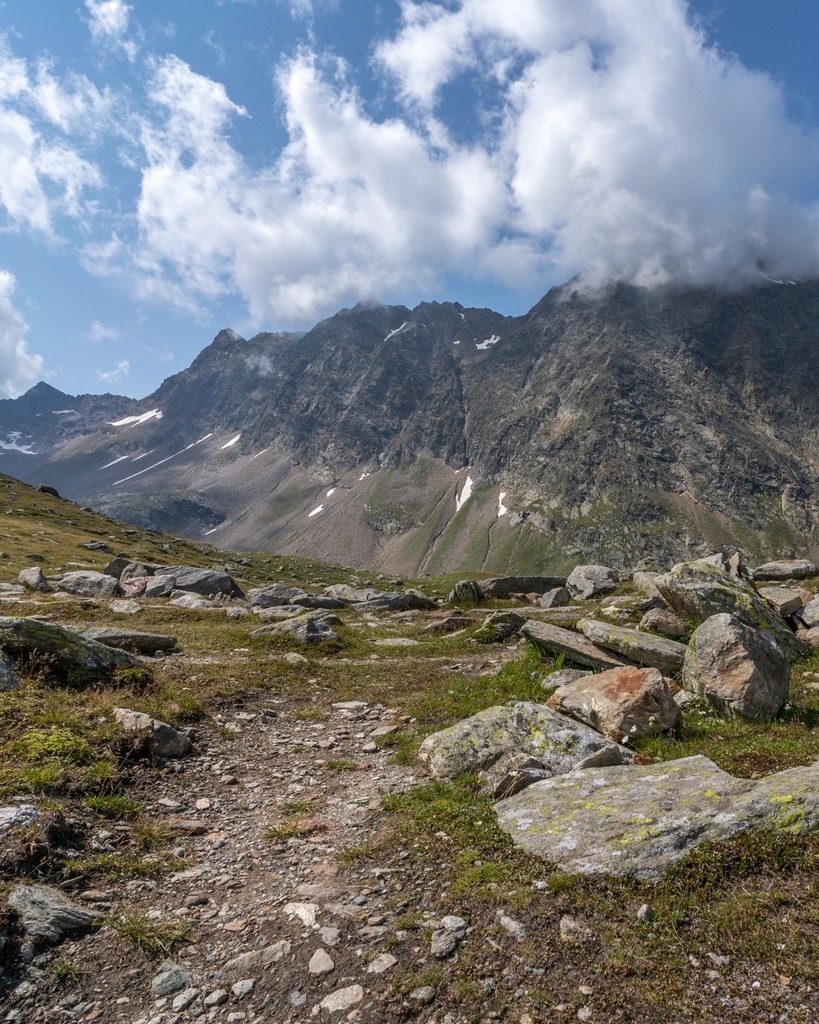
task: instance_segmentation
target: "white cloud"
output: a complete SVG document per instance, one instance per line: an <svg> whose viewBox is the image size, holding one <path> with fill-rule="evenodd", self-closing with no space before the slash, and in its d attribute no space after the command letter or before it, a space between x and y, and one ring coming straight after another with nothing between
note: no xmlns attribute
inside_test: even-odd
<svg viewBox="0 0 819 1024"><path fill-rule="evenodd" d="M779 85L708 46L680 0L401 0L402 22L396 35L377 46L373 64L384 98L396 99L398 114L378 118L356 88L345 62L304 49L279 65L276 81L289 140L267 167L250 166L237 148L231 128L247 111L232 101L224 85L200 75L174 55L150 64L149 99L140 134L140 189L133 228L85 247L85 264L99 272L130 275L139 296L191 310L230 294L241 294L255 323L303 326L348 300L374 295L387 299L434 288L448 272L528 287L581 273L590 286L617 279L639 284L741 282L765 273L780 278L819 272L817 212L798 197L815 186L819 164L818 138L789 121ZM446 101L446 87L466 77L477 98L468 119L481 127L471 142ZM7 89L19 87L11 68ZM308 15L314 4L296 4Z"/></svg>
<svg viewBox="0 0 819 1024"><path fill-rule="evenodd" d="M85 0L85 5L89 15L88 24L94 41L99 44L103 44L122 49L131 61L135 58L139 48L135 40L127 38L130 16L132 8L122 0Z"/></svg>
<svg viewBox="0 0 819 1024"><path fill-rule="evenodd" d="M96 376L99 381L109 385L118 383L126 377L130 371L130 361L123 359L118 362L114 368L106 371L99 369L96 370Z"/></svg>
<svg viewBox="0 0 819 1024"><path fill-rule="evenodd" d="M116 341L120 336L119 331L115 328L108 327L99 321L95 320L90 324L87 336L88 340L94 343L107 340Z"/></svg>
<svg viewBox="0 0 819 1024"><path fill-rule="evenodd" d="M5 270L0 270L0 392L5 397L16 397L43 373L43 360L41 356L29 353L27 349L25 339L28 328L23 318L14 306L12 300L16 285L15 279L12 274Z"/></svg>

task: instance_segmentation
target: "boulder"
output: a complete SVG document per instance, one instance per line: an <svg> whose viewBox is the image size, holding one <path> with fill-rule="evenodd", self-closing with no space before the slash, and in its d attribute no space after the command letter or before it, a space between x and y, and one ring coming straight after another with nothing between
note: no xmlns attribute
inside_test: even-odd
<svg viewBox="0 0 819 1024"><path fill-rule="evenodd" d="M628 662L609 651L595 645L583 636L569 630L548 623L530 619L521 628L520 633L543 655L551 657L562 654L571 662L597 669L606 669L625 666Z"/></svg>
<svg viewBox="0 0 819 1024"><path fill-rule="evenodd" d="M645 613L638 626L639 629L645 632L658 633L673 639L679 639L685 636L688 631L686 624L672 612L658 608L653 608Z"/></svg>
<svg viewBox="0 0 819 1024"><path fill-rule="evenodd" d="M176 638L169 635L149 633L139 631L109 627L96 627L84 631L80 634L85 638L94 640L107 646L146 655L151 655L159 651L167 652L175 649L177 642Z"/></svg>
<svg viewBox="0 0 819 1024"><path fill-rule="evenodd" d="M487 709L449 728L428 736L419 748L419 758L436 778L452 778L464 772L482 773L483 786L493 792L505 791L516 784L514 772L535 771L526 781L567 772L593 764L624 764L631 760L629 751L586 726L571 720L539 704L521 702Z"/></svg>
<svg viewBox="0 0 819 1024"><path fill-rule="evenodd" d="M475 625L475 619L461 615L449 615L431 623L424 628L422 632L430 635L447 634L469 628Z"/></svg>
<svg viewBox="0 0 819 1024"><path fill-rule="evenodd" d="M496 805L497 820L518 846L569 873L631 875L643 880L656 880L676 862L704 842L724 840L751 828L804 834L819 828L819 764L790 769L757 781L733 778L702 755L659 764L591 769L542 781Z"/></svg>
<svg viewBox="0 0 819 1024"><path fill-rule="evenodd" d="M20 885L13 889L8 898L8 906L19 916L22 928L28 937L56 944L69 935L86 931L93 927L99 916L74 903L58 890L44 885Z"/></svg>
<svg viewBox="0 0 819 1024"><path fill-rule="evenodd" d="M59 589L70 594L91 597L110 597L118 594L118 583L116 579L104 573L89 571L77 571L64 574L58 582Z"/></svg>
<svg viewBox="0 0 819 1024"><path fill-rule="evenodd" d="M126 565L119 576L119 584L122 594L127 597L135 597L144 594L148 580L153 575L144 564L133 562Z"/></svg>
<svg viewBox="0 0 819 1024"><path fill-rule="evenodd" d="M477 581L470 579L466 579L458 582L448 596L447 600L449 604L463 605L478 604L483 603L485 599L483 590Z"/></svg>
<svg viewBox="0 0 819 1024"><path fill-rule="evenodd" d="M149 741L153 755L158 758L173 759L184 757L192 751L192 744L189 737L166 723L152 718L146 714L117 706L113 711L115 719L125 731L143 734Z"/></svg>
<svg viewBox="0 0 819 1024"><path fill-rule="evenodd" d="M559 688L583 678L589 677L592 673L586 670L562 669L542 677L541 684L545 689Z"/></svg>
<svg viewBox="0 0 819 1024"><path fill-rule="evenodd" d="M819 626L814 627L799 629L797 634L800 639L806 643L813 649L819 648Z"/></svg>
<svg viewBox="0 0 819 1024"><path fill-rule="evenodd" d="M17 658L35 656L41 658L44 665L55 672L73 677L79 674L106 675L118 667L132 667L137 663L130 654L81 637L78 633L51 623L27 618L0 617L0 650Z"/></svg>
<svg viewBox="0 0 819 1024"><path fill-rule="evenodd" d="M378 592L367 600L360 602L354 602L354 607L361 611L394 611L417 610L432 610L438 607L434 601L418 590L410 589L404 592Z"/></svg>
<svg viewBox="0 0 819 1024"><path fill-rule="evenodd" d="M0 806L0 835L14 828L31 826L37 822L40 812L36 806L29 804L21 804L13 806Z"/></svg>
<svg viewBox="0 0 819 1024"><path fill-rule="evenodd" d="M685 659L682 678L683 689L704 696L719 709L746 718L769 718L778 715L788 698L790 683L790 666L786 655L762 634L746 625L733 616L725 613L709 617L692 635Z"/></svg>
<svg viewBox="0 0 819 1024"><path fill-rule="evenodd" d="M144 597L149 598L169 597L176 588L176 577L163 573L147 578L144 593Z"/></svg>
<svg viewBox="0 0 819 1024"><path fill-rule="evenodd" d="M355 588L347 584L335 584L325 588L325 594L330 597L341 601L345 604L350 604L364 602L381 596L384 592L371 588Z"/></svg>
<svg viewBox="0 0 819 1024"><path fill-rule="evenodd" d="M251 608L262 608L282 606L299 603L299 599L308 596L307 592L300 588L279 584L270 584L260 588L254 588L248 591L248 600Z"/></svg>
<svg viewBox="0 0 819 1024"><path fill-rule="evenodd" d="M37 592L47 592L51 589L40 567L38 566L32 566L20 571L17 578L19 584L30 590Z"/></svg>
<svg viewBox="0 0 819 1024"><path fill-rule="evenodd" d="M115 613L121 615L134 615L140 613L142 609L141 605L133 599L114 599L110 601L109 606L110 610Z"/></svg>
<svg viewBox="0 0 819 1024"><path fill-rule="evenodd" d="M472 638L480 643L487 643L504 642L515 636L519 635L520 630L526 621L525 617L515 612L510 611L506 612L499 611L489 615L472 635Z"/></svg>
<svg viewBox="0 0 819 1024"><path fill-rule="evenodd" d="M791 579L797 580L817 576L817 566L812 562L805 559L797 559L795 560L783 560L769 562L753 569L753 580L758 581L783 581Z"/></svg>
<svg viewBox="0 0 819 1024"><path fill-rule="evenodd" d="M200 595L206 598L219 595L231 598L243 598L244 594L229 574L225 570L205 569L187 566L175 566L173 567L157 567L155 574L169 575L174 577L176 581L176 589Z"/></svg>
<svg viewBox="0 0 819 1024"><path fill-rule="evenodd" d="M113 577L118 580L124 569L129 565L133 564L131 559L124 555L119 555L107 563L103 570L104 573Z"/></svg>
<svg viewBox="0 0 819 1024"><path fill-rule="evenodd" d="M216 601L182 590L175 590L171 592L170 601L174 606L185 609L198 611L203 610L224 610L224 605Z"/></svg>
<svg viewBox="0 0 819 1024"><path fill-rule="evenodd" d="M570 574L565 584L573 598L587 599L612 590L619 584L619 576L616 570L609 567L597 565L582 565L576 567Z"/></svg>
<svg viewBox="0 0 819 1024"><path fill-rule="evenodd" d="M538 603L540 607L550 609L564 607L569 605L571 599L571 595L566 587L559 587L550 590L543 594Z"/></svg>
<svg viewBox="0 0 819 1024"><path fill-rule="evenodd" d="M619 742L631 741L638 738L672 730L677 723L680 712L666 681L661 672L655 668L620 668L587 676L569 683L557 689L547 703L550 708L584 723Z"/></svg>
<svg viewBox="0 0 819 1024"><path fill-rule="evenodd" d="M542 622L571 630L575 628L578 622L587 612L579 605L563 607L555 607L547 609L540 607L527 610L526 615L536 617L536 621Z"/></svg>
<svg viewBox="0 0 819 1024"><path fill-rule="evenodd" d="M796 589L774 586L759 588L758 592L775 610L781 617L786 618L799 612L808 597L805 592Z"/></svg>
<svg viewBox="0 0 819 1024"><path fill-rule="evenodd" d="M702 562L689 562L676 565L671 572L658 578L656 583L664 600L680 617L700 623L716 614L729 613L752 628L769 635L791 659L809 653L810 648L796 637L781 617L750 585L718 568Z"/></svg>
<svg viewBox="0 0 819 1024"><path fill-rule="evenodd" d="M306 646L312 646L327 642L334 644L341 644L340 638L331 627L326 618L315 613L308 613L268 625L252 631L249 636L256 638L261 637L268 637L272 639L288 639Z"/></svg>
<svg viewBox="0 0 819 1024"><path fill-rule="evenodd" d="M632 583L636 591L649 598L659 598L660 594L656 586L656 580L660 574L656 572L644 571L635 571L632 578Z"/></svg>
<svg viewBox="0 0 819 1024"><path fill-rule="evenodd" d="M809 629L819 625L819 595L810 599L797 614L798 619Z"/></svg>
<svg viewBox="0 0 819 1024"><path fill-rule="evenodd" d="M632 662L642 665L656 668L667 674L673 675L681 670L686 651L686 646L673 640L658 637L640 631L602 622L589 618L583 618L578 623L578 627L589 640L596 645L616 652Z"/></svg>
<svg viewBox="0 0 819 1024"><path fill-rule="evenodd" d="M484 597L506 600L514 594L544 594L550 590L566 586L566 578L561 576L504 576L480 581L479 585Z"/></svg>

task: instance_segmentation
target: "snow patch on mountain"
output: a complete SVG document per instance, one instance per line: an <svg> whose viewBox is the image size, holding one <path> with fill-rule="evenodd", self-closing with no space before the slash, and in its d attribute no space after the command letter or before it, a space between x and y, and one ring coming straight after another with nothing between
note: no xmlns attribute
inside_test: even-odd
<svg viewBox="0 0 819 1024"><path fill-rule="evenodd" d="M500 492L499 497L499 503L497 517L501 518L508 514L509 510L504 504L504 500L507 496L507 492Z"/></svg>
<svg viewBox="0 0 819 1024"><path fill-rule="evenodd" d="M480 351L486 350L498 343L502 339L498 336L493 334L489 339L487 339L480 343L476 343L476 349Z"/></svg>
<svg viewBox="0 0 819 1024"><path fill-rule="evenodd" d="M128 426L134 426L148 421L152 419L163 419L163 413L160 409L155 409L140 415L126 417L117 421L110 422L107 424L115 427Z"/></svg>
<svg viewBox="0 0 819 1024"><path fill-rule="evenodd" d="M397 328L389 333L384 340L386 342L412 328L414 325L409 322L404 322Z"/></svg>
<svg viewBox="0 0 819 1024"><path fill-rule="evenodd" d="M111 467L117 464L122 461L126 460L130 457L128 455L124 455L114 459L114 460L100 467L100 471Z"/></svg>
<svg viewBox="0 0 819 1024"><path fill-rule="evenodd" d="M309 513L308 514L308 518L312 517L318 514L324 510L324 505L322 504L316 508Z"/></svg>
<svg viewBox="0 0 819 1024"><path fill-rule="evenodd" d="M221 446L220 450L228 449L237 444L241 437L241 432L234 437L226 443Z"/></svg>
<svg viewBox="0 0 819 1024"><path fill-rule="evenodd" d="M114 486L121 484L140 476L193 448L213 436L211 432L177 452L133 474L114 482Z"/></svg>
<svg viewBox="0 0 819 1024"><path fill-rule="evenodd" d="M28 445L23 445L20 443L23 437L22 433L16 431L8 434L6 441L0 441L0 450L11 451L29 455L38 454L32 450L33 440L29 441Z"/></svg>
<svg viewBox="0 0 819 1024"><path fill-rule="evenodd" d="M460 511L466 502L471 496L474 482L470 475L467 478L459 495L456 494L456 512Z"/></svg>

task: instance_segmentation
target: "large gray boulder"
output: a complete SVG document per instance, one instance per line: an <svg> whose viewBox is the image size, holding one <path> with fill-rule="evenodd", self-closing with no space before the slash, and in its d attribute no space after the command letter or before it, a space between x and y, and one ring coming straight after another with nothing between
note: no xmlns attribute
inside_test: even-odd
<svg viewBox="0 0 819 1024"><path fill-rule="evenodd" d="M67 593L81 596L94 597L110 597L116 595L119 591L118 583L116 579L104 573L89 571L77 571L64 574L58 582L59 589Z"/></svg>
<svg viewBox="0 0 819 1024"><path fill-rule="evenodd" d="M546 622L530 619L521 627L520 632L541 654L552 657L564 655L568 661L596 669L601 668L606 669L624 666L628 664L626 660L609 651L597 646L581 635L570 630Z"/></svg>
<svg viewBox="0 0 819 1024"><path fill-rule="evenodd" d="M133 562L124 567L119 577L120 592L127 597L135 597L144 594L148 581L153 575L152 569L141 563Z"/></svg>
<svg viewBox="0 0 819 1024"><path fill-rule="evenodd" d="M645 666L656 668L667 674L673 675L681 670L686 651L686 646L676 641L651 635L641 631L603 622L585 617L578 622L578 627L588 639L598 646L614 651L632 662Z"/></svg>
<svg viewBox="0 0 819 1024"><path fill-rule="evenodd" d="M499 823L520 847L571 873L629 875L656 881L673 864L705 841L721 841L751 828L803 834L819 829L819 764L787 770L758 781L733 778L705 757L696 756L670 762L641 766L595 768L538 782L495 806Z"/></svg>
<svg viewBox="0 0 819 1024"><path fill-rule="evenodd" d="M631 753L617 743L603 737L599 732L559 714L543 705L526 702L489 708L449 728L428 736L420 747L419 758L436 778L452 778L464 772L480 773L486 788L493 792L510 790L537 779L594 765L629 763Z"/></svg>
<svg viewBox="0 0 819 1024"><path fill-rule="evenodd" d="M803 579L817 575L817 567L813 562L805 559L795 559L769 562L758 567L753 570L753 578L757 581L782 581L792 579Z"/></svg>
<svg viewBox="0 0 819 1024"><path fill-rule="evenodd" d="M219 595L231 598L243 598L244 596L240 588L226 571L214 569L205 569L187 566L174 566L170 567L157 567L155 575L159 574L173 576L176 581L176 589L200 595L206 598Z"/></svg>
<svg viewBox="0 0 819 1024"><path fill-rule="evenodd" d="M146 655L153 655L158 651L169 652L175 649L177 642L176 638L170 635L150 633L126 629L119 629L112 627L94 627L81 632L82 637L99 642L107 646Z"/></svg>
<svg viewBox="0 0 819 1024"><path fill-rule="evenodd" d="M547 702L547 706L560 713L581 721L614 740L623 743L642 737L669 731L676 725L680 715L679 708L661 672L655 668L629 668L616 669L586 676L561 686Z"/></svg>
<svg viewBox="0 0 819 1024"><path fill-rule="evenodd" d="M787 656L763 635L727 613L709 617L693 634L686 654L681 683L685 690L705 697L721 710L750 719L775 717L788 699L790 683L790 665Z"/></svg>
<svg viewBox="0 0 819 1024"><path fill-rule="evenodd" d="M43 665L56 673L72 676L107 674L119 667L131 667L136 664L135 659L127 652L111 648L92 640L84 638L76 632L48 622L43 622L35 619L0 617L0 650L16 658L34 656L42 660Z"/></svg>
<svg viewBox="0 0 819 1024"><path fill-rule="evenodd" d="M252 608L264 608L282 606L298 603L298 599L308 596L306 591L300 588L281 584L270 584L263 587L250 589L247 595L249 603Z"/></svg>
<svg viewBox="0 0 819 1024"><path fill-rule="evenodd" d="M565 584L573 598L587 599L612 590L618 585L619 579L618 573L613 568L597 565L581 565L572 570Z"/></svg>
<svg viewBox="0 0 819 1024"><path fill-rule="evenodd" d="M325 616L318 613L309 613L264 626L250 632L249 636L254 638L287 639L305 646L313 646L323 643L340 644L340 638L327 621Z"/></svg>
<svg viewBox="0 0 819 1024"><path fill-rule="evenodd" d="M519 634L521 628L527 620L521 615L513 611L497 611L486 617L478 629L472 634L472 638L480 643L487 643L504 642Z"/></svg>
<svg viewBox="0 0 819 1024"><path fill-rule="evenodd" d="M513 594L537 594L542 595L550 590L565 586L567 578L560 576L504 576L480 581L479 586L485 598L507 599Z"/></svg>
<svg viewBox="0 0 819 1024"><path fill-rule="evenodd" d="M797 613L797 618L809 629L819 625L819 596L810 599Z"/></svg>
<svg viewBox="0 0 819 1024"><path fill-rule="evenodd" d="M354 602L354 607L360 611L396 611L419 610L432 610L437 608L437 604L421 591L410 589L404 592L381 592L363 602Z"/></svg>
<svg viewBox="0 0 819 1024"><path fill-rule="evenodd" d="M19 917L23 931L29 938L42 940L56 945L69 935L89 930L96 922L99 916L74 903L59 890L41 885L21 885L12 890L8 898L8 905Z"/></svg>
<svg viewBox="0 0 819 1024"><path fill-rule="evenodd" d="M682 618L701 623L713 615L728 613L752 628L768 635L791 659L810 653L810 647L800 640L777 613L751 586L721 569L703 562L694 561L677 565L667 574L657 578L656 584L664 600Z"/></svg>
<svg viewBox="0 0 819 1024"><path fill-rule="evenodd" d="M159 720L152 718L144 713L116 706L113 710L114 717L123 730L140 734L148 740L153 755L158 758L173 759L184 757L192 751L192 742L186 734Z"/></svg>
<svg viewBox="0 0 819 1024"><path fill-rule="evenodd" d="M169 597L176 588L176 577L165 573L150 576L146 581L144 595L147 598Z"/></svg>
<svg viewBox="0 0 819 1024"><path fill-rule="evenodd" d="M470 604L481 604L485 599L485 595L479 583L472 579L466 579L458 582L449 594L447 599L448 603L457 605Z"/></svg>
<svg viewBox="0 0 819 1024"><path fill-rule="evenodd" d="M51 589L40 567L38 566L31 566L20 571L17 578L19 583L28 589L38 592L47 592Z"/></svg>
<svg viewBox="0 0 819 1024"><path fill-rule="evenodd" d="M662 608L653 608L646 612L638 625L639 629L646 632L657 633L672 639L679 639L686 636L688 629L685 623L675 614Z"/></svg>

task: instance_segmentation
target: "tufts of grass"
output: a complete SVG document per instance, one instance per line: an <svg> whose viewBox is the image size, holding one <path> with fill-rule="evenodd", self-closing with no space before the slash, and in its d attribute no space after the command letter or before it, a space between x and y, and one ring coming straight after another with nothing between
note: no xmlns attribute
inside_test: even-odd
<svg viewBox="0 0 819 1024"><path fill-rule="evenodd" d="M88 808L104 818L119 820L132 817L139 813L142 805L125 795L117 794L100 794L86 797L84 802Z"/></svg>
<svg viewBox="0 0 819 1024"><path fill-rule="evenodd" d="M121 916L110 923L110 927L119 935L131 942L150 957L168 956L179 946L189 941L193 930L190 922L169 922L153 920L142 914L130 914Z"/></svg>

